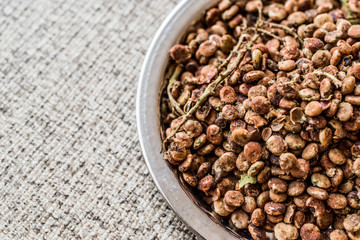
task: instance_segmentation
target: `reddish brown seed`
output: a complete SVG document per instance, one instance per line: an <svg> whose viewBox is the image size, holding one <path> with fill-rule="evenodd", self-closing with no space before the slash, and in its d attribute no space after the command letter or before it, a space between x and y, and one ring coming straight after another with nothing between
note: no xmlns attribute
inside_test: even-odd
<svg viewBox="0 0 360 240"><path fill-rule="evenodd" d="M289 45L291 46L284 47L280 52L284 59L287 60L295 60L300 56L300 52L297 46L295 45Z"/></svg>
<svg viewBox="0 0 360 240"><path fill-rule="evenodd" d="M360 79L360 64L356 64L358 65L354 65L352 71L353 69L354 76L358 79Z"/></svg>
<svg viewBox="0 0 360 240"><path fill-rule="evenodd" d="M216 145L218 145L222 142L223 138L223 135L221 133L221 128L217 125L213 124L208 126L206 133L207 137L207 138L210 142Z"/></svg>
<svg viewBox="0 0 360 240"><path fill-rule="evenodd" d="M214 184L214 180L213 176L209 175L205 177L200 180L198 185L198 189L201 191L206 192L210 190L210 188L212 188Z"/></svg>
<svg viewBox="0 0 360 240"><path fill-rule="evenodd" d="M223 114L225 119L228 120L234 120L238 118L239 117L239 113L237 109L232 105L226 105L222 108L222 112Z"/></svg>
<svg viewBox="0 0 360 240"><path fill-rule="evenodd" d="M342 39L337 42L337 46L341 53L345 55L347 55L351 53L351 45L343 40Z"/></svg>
<svg viewBox="0 0 360 240"><path fill-rule="evenodd" d="M255 70L256 71L251 71L245 74L243 78L243 81L246 83L251 83L257 81L258 81L263 78L265 77L265 73L263 71Z"/></svg>
<svg viewBox="0 0 360 240"><path fill-rule="evenodd" d="M209 57L213 55L216 52L217 48L216 43L213 41L207 40L202 43L201 43L197 52L199 54L202 56Z"/></svg>
<svg viewBox="0 0 360 240"><path fill-rule="evenodd" d="M311 223L307 223L303 225L300 230L300 235L302 240L320 240L321 238L321 233L318 227L315 225Z"/></svg>
<svg viewBox="0 0 360 240"><path fill-rule="evenodd" d="M224 199L225 203L231 206L240 207L244 202L244 197L242 193L238 191L230 190L231 191L227 191L224 197Z"/></svg>
<svg viewBox="0 0 360 240"><path fill-rule="evenodd" d="M318 50L322 49L324 47L324 43L318 38L308 38L304 40L305 47L312 51L314 53Z"/></svg>
<svg viewBox="0 0 360 240"><path fill-rule="evenodd" d="M267 147L269 151L278 156L287 151L287 145L284 139L281 137L277 135L272 135L266 142L266 147Z"/></svg>
<svg viewBox="0 0 360 240"><path fill-rule="evenodd" d="M222 88L221 88L220 92L220 96L221 100L222 101L227 104L231 104L235 102L236 102L237 98L235 91L231 86L226 86Z"/></svg>
<svg viewBox="0 0 360 240"><path fill-rule="evenodd" d="M350 103L346 102L341 102L343 103L340 103L337 113L337 116L340 121L346 121L350 119L352 117L353 113L353 107Z"/></svg>
<svg viewBox="0 0 360 240"><path fill-rule="evenodd" d="M360 25L353 25L349 28L348 32L348 35L353 38L360 38Z"/></svg>
<svg viewBox="0 0 360 240"><path fill-rule="evenodd" d="M279 70L284 71L291 71L295 69L296 65L295 61L293 60L284 60L286 61L282 61L278 63Z"/></svg>
<svg viewBox="0 0 360 240"><path fill-rule="evenodd" d="M267 214L277 216L285 213L286 208L285 204L281 203L271 202L269 202L265 204L264 210L265 210Z"/></svg>
<svg viewBox="0 0 360 240"><path fill-rule="evenodd" d="M262 149L260 144L256 142L248 142L244 147L244 153L246 160L252 163L256 162L256 161L260 160L262 153Z"/></svg>
<svg viewBox="0 0 360 240"><path fill-rule="evenodd" d="M347 205L347 200L345 196L341 194L337 194L331 193L330 195L329 193L329 198L327 199L327 203L329 207L331 207L333 209L342 209L346 207Z"/></svg>
<svg viewBox="0 0 360 240"><path fill-rule="evenodd" d="M353 105L360 106L360 96L347 95L345 98L345 101L348 102Z"/></svg>
<svg viewBox="0 0 360 240"><path fill-rule="evenodd" d="M189 48L188 46L180 45L174 45L169 51L170 57L177 63L184 63L188 61L191 57L191 53Z"/></svg>
<svg viewBox="0 0 360 240"><path fill-rule="evenodd" d="M312 57L312 59L311 59L315 67L318 68L328 66L330 63L331 55L329 51L325 50L318 50Z"/></svg>
<svg viewBox="0 0 360 240"><path fill-rule="evenodd" d="M316 101L311 101L313 102L308 103L305 108L304 113L309 116L312 117L314 117L320 115L322 111L322 106L320 102Z"/></svg>
<svg viewBox="0 0 360 240"><path fill-rule="evenodd" d="M270 110L271 105L267 98L266 98L262 96L256 96L258 97L254 97L251 101L251 106L252 110L260 114L267 114Z"/></svg>

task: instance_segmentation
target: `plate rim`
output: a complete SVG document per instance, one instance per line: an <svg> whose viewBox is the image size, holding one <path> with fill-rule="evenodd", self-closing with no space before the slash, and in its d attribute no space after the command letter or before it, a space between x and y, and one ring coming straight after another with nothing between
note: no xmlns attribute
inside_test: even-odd
<svg viewBox="0 0 360 240"><path fill-rule="evenodd" d="M136 98L136 112L137 132L142 153L149 171L156 186L168 205L175 213L182 222L196 235L200 238L218 240L238 240L247 238L237 236L222 224L214 221L215 216L211 219L210 214L201 209L188 194L184 190L175 174L162 158L160 132L159 116L155 116L155 114L159 115L158 106L160 97L159 92L162 78L168 61L167 50L180 39L182 34L192 21L202 14L204 10L212 4L215 0L182 0L170 13L163 22L156 33L151 43L144 60L139 77ZM172 36L167 37L171 31L178 32ZM155 90L147 87L152 85L157 86ZM156 103L154 107L154 98L156 95ZM174 195L172 191L178 191ZM160 161L155 159L160 157ZM163 172L159 172L162 168Z"/></svg>

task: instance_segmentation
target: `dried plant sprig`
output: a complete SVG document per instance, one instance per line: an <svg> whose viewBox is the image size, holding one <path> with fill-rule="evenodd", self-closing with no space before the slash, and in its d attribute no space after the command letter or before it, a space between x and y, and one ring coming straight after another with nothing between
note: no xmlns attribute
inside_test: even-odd
<svg viewBox="0 0 360 240"><path fill-rule="evenodd" d="M277 39L282 42L284 41L283 38L280 37L268 31L261 28L250 28L253 29L265 35L267 35Z"/></svg>
<svg viewBox="0 0 360 240"><path fill-rule="evenodd" d="M334 76L330 74L320 70L315 70L315 71L311 73L315 74L313 75L322 76L320 75L325 76L330 79L332 83L337 87L335 88L340 88L342 85L342 81L341 81Z"/></svg>
<svg viewBox="0 0 360 240"><path fill-rule="evenodd" d="M294 30L284 25L271 22L267 22L267 25L268 23L270 27L274 28L278 28L283 30L294 37L295 39L299 41L302 46L304 46L304 42L298 35Z"/></svg>
<svg viewBox="0 0 360 240"><path fill-rule="evenodd" d="M169 80L167 88L167 92L169 100L170 100L171 110L173 114L180 116L184 114L184 112L181 108L179 103L175 100L171 93L171 89L173 85L181 73L183 69L183 66L181 65L177 65Z"/></svg>
<svg viewBox="0 0 360 240"><path fill-rule="evenodd" d="M169 135L164 141L163 143L163 147L165 150L165 145L178 131L181 127L195 112L206 100L208 96L210 96L219 84L223 82L226 78L232 74L233 72L238 66L245 55L246 51L251 47L259 36L259 35L255 33L251 39L242 47L242 49L237 52L237 55L233 62L229 65L226 71L222 72L215 81L208 85L204 92L199 98L193 107L185 114L181 116L182 118L181 122L178 125Z"/></svg>
<svg viewBox="0 0 360 240"><path fill-rule="evenodd" d="M245 36L243 33L239 38L239 40L237 44L226 59L224 61L218 68L220 71L223 67L227 66L231 59L234 55L236 53L239 51L241 44L242 44L245 37Z"/></svg>

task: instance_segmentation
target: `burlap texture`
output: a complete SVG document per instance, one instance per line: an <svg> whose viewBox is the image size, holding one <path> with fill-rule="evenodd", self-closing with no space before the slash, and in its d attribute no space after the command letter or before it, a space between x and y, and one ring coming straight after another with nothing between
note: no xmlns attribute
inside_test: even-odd
<svg viewBox="0 0 360 240"><path fill-rule="evenodd" d="M195 238L167 206L153 183L141 154L136 130L135 111L136 88L142 61L153 36L163 20L179 0L77 0L55 1L45 0L27 1L0 1L0 152L0 239L191 239Z"/></svg>

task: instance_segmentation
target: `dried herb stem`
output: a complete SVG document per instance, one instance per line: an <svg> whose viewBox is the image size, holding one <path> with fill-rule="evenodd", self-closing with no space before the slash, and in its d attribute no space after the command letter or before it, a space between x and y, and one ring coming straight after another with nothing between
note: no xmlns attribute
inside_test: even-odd
<svg viewBox="0 0 360 240"><path fill-rule="evenodd" d="M264 34L265 35L271 36L272 37L278 39L278 40L283 42L284 40L280 37L268 31L261 28L253 28L257 31Z"/></svg>
<svg viewBox="0 0 360 240"><path fill-rule="evenodd" d="M294 30L286 26L281 24L277 24L272 22L266 22L268 23L270 27L274 28L278 28L283 30L294 37L294 38L298 40L302 46L304 46L304 42L303 41Z"/></svg>
<svg viewBox="0 0 360 240"><path fill-rule="evenodd" d="M175 100L171 93L171 89L173 85L181 73L183 69L184 68L180 65L177 65L169 80L168 86L167 87L167 91L168 97L170 101L171 109L172 113L179 116L184 114L184 112L181 108L179 103Z"/></svg>
<svg viewBox="0 0 360 240"><path fill-rule="evenodd" d="M228 67L224 72L220 73L219 77L206 88L204 92L199 98L193 107L185 114L181 116L182 118L181 122L178 125L164 141L163 144L164 149L165 149L165 145L178 131L181 127L195 112L206 100L208 96L210 96L219 84L223 82L228 76L232 74L235 69L237 68L244 56L246 52L253 44L259 36L259 35L255 33L251 39L246 43L242 49L237 52L237 55L235 59Z"/></svg>
<svg viewBox="0 0 360 240"><path fill-rule="evenodd" d="M219 72L223 67L227 66L231 59L234 55L235 53L239 51L241 44L242 44L245 37L245 36L243 33L239 38L239 40L237 44L234 48L229 55L219 67L218 66Z"/></svg>
<svg viewBox="0 0 360 240"><path fill-rule="evenodd" d="M331 80L334 85L338 88L340 88L342 85L342 81L341 81L334 76L328 73L318 70L315 71L311 73L315 74L313 75L321 76L325 76Z"/></svg>

